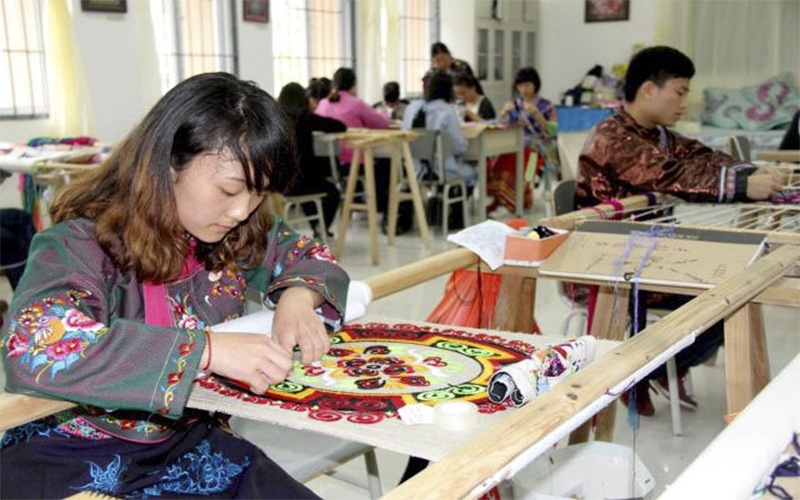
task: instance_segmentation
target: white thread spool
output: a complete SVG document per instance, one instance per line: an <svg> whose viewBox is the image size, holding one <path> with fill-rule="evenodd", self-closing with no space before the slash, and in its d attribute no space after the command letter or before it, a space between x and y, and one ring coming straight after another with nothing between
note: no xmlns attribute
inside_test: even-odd
<svg viewBox="0 0 800 500"><path fill-rule="evenodd" d="M436 426L444 430L459 431L470 429L477 424L478 414L478 408L476 404L466 401L449 401L440 403L435 406L435 422Z"/></svg>

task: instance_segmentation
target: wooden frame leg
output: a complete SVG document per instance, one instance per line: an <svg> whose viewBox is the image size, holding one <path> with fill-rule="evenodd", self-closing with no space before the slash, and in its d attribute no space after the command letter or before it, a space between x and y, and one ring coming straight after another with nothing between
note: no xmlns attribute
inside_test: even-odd
<svg viewBox="0 0 800 500"><path fill-rule="evenodd" d="M395 146L392 150L390 172L389 188L388 207L388 241L389 245L393 245L395 240L400 199L399 187L399 170L401 161L400 157L400 153Z"/></svg>
<svg viewBox="0 0 800 500"><path fill-rule="evenodd" d="M427 223L425 211L423 206L421 193L417 179L412 156L408 142L403 142L404 166L412 196L412 200L415 211L417 223L419 227L422 241L425 246L429 248L430 240L429 229Z"/></svg>
<svg viewBox="0 0 800 500"><path fill-rule="evenodd" d="M728 413L738 413L766 386L770 379L770 374L762 312L760 304L751 303L744 306L724 321L725 334L725 358L727 409Z"/></svg>
<svg viewBox="0 0 800 500"><path fill-rule="evenodd" d="M535 278L528 278L510 275L503 275L502 279L493 320L491 327L493 329L516 332L529 333L533 332L536 283Z"/></svg>
<svg viewBox="0 0 800 500"><path fill-rule="evenodd" d="M342 210L340 217L339 227L334 252L335 257L340 260L344 253L346 242L346 234L352 213L352 206L354 202L355 191L360 170L360 149L355 149L353 153Z"/></svg>
<svg viewBox="0 0 800 500"><path fill-rule="evenodd" d="M627 324L629 297L629 289L619 289L619 296L615 295L613 287L601 286L598 293L591 332L596 338L622 341L625 337ZM595 432L595 440L613 442L617 402L613 401L609 406L599 412L596 419L597 425ZM574 444L587 441L590 434L591 421L585 423L571 434L569 443Z"/></svg>
<svg viewBox="0 0 800 500"><path fill-rule="evenodd" d="M368 222L370 237L370 245L371 265L379 265L378 238L378 219L376 201L375 178L373 153L372 149L368 148L365 151L365 164L364 162L365 171Z"/></svg>

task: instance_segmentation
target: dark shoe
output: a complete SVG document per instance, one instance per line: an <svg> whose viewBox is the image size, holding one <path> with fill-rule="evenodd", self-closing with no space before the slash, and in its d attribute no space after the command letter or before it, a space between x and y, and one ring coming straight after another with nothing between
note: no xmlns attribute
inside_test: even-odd
<svg viewBox="0 0 800 500"><path fill-rule="evenodd" d="M407 232L412 228L414 220L414 210L412 202L408 201L403 201L399 205L396 229L396 235L401 235ZM388 234L388 209L384 214L381 223L381 230L383 234Z"/></svg>
<svg viewBox="0 0 800 500"><path fill-rule="evenodd" d="M619 398L625 406L628 407L630 394L636 391L636 407L638 415L647 417L655 415L655 410L649 394L649 387L647 382L640 382L635 388L622 394Z"/></svg>
<svg viewBox="0 0 800 500"><path fill-rule="evenodd" d="M448 230L451 231L460 230L464 228L465 224L462 207L460 203L450 206L450 212L448 216Z"/></svg>
<svg viewBox="0 0 800 500"><path fill-rule="evenodd" d="M685 387L685 375L678 377L679 401L680 407L693 411L697 409L698 405L697 401L687 394ZM669 402L670 396L667 377L658 377L655 379L650 381L651 386L655 392L666 398Z"/></svg>

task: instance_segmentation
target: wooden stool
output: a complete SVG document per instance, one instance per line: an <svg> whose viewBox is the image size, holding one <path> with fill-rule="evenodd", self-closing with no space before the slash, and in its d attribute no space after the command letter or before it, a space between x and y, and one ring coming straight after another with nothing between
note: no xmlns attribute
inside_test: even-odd
<svg viewBox="0 0 800 500"><path fill-rule="evenodd" d="M284 196L284 201L282 211L283 219L291 226L296 223L306 221L310 223L317 220L319 231L319 238L322 243L327 245L327 229L324 218L324 214L322 206L322 199L327 196L326 193L312 193L312 194L293 196ZM299 214L295 217L290 217L290 213L293 209L300 209L304 203L314 203L316 211L316 213L311 215Z"/></svg>
<svg viewBox="0 0 800 500"><path fill-rule="evenodd" d="M388 130L369 130L356 132L346 132L337 136L346 140L354 150L340 220L335 253L338 259L344 252L346 241L346 232L353 210L359 210L367 213L370 236L370 253L372 265L379 265L378 248L378 219L376 201L374 166L374 148L391 147L391 163L388 208L388 241L390 245L394 243L399 203L404 200L411 200L414 206L416 219L424 245L429 247L430 241L429 232L421 195L408 143L417 136L413 132ZM356 184L362 167L364 171L366 203L354 203ZM398 190L401 155L405 159L404 166L411 193L402 193ZM363 154L364 164L360 163Z"/></svg>

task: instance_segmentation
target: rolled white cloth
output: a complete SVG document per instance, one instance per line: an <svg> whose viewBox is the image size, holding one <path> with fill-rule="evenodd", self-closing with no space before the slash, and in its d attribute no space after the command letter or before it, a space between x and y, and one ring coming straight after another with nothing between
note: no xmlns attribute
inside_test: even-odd
<svg viewBox="0 0 800 500"><path fill-rule="evenodd" d="M271 337L274 314L274 310L266 309L261 311L213 326L211 330L215 332L235 332L258 333ZM351 281L348 288L347 301L344 321L348 322L365 315L372 298L372 290L364 281Z"/></svg>
<svg viewBox="0 0 800 500"><path fill-rule="evenodd" d="M531 358L502 367L493 374L489 381L488 392L489 399L496 403L501 403L509 398L515 406L521 406L540 394L545 392L568 375L579 370L594 359L596 350L596 338L587 335L564 343L549 346L534 352Z"/></svg>

